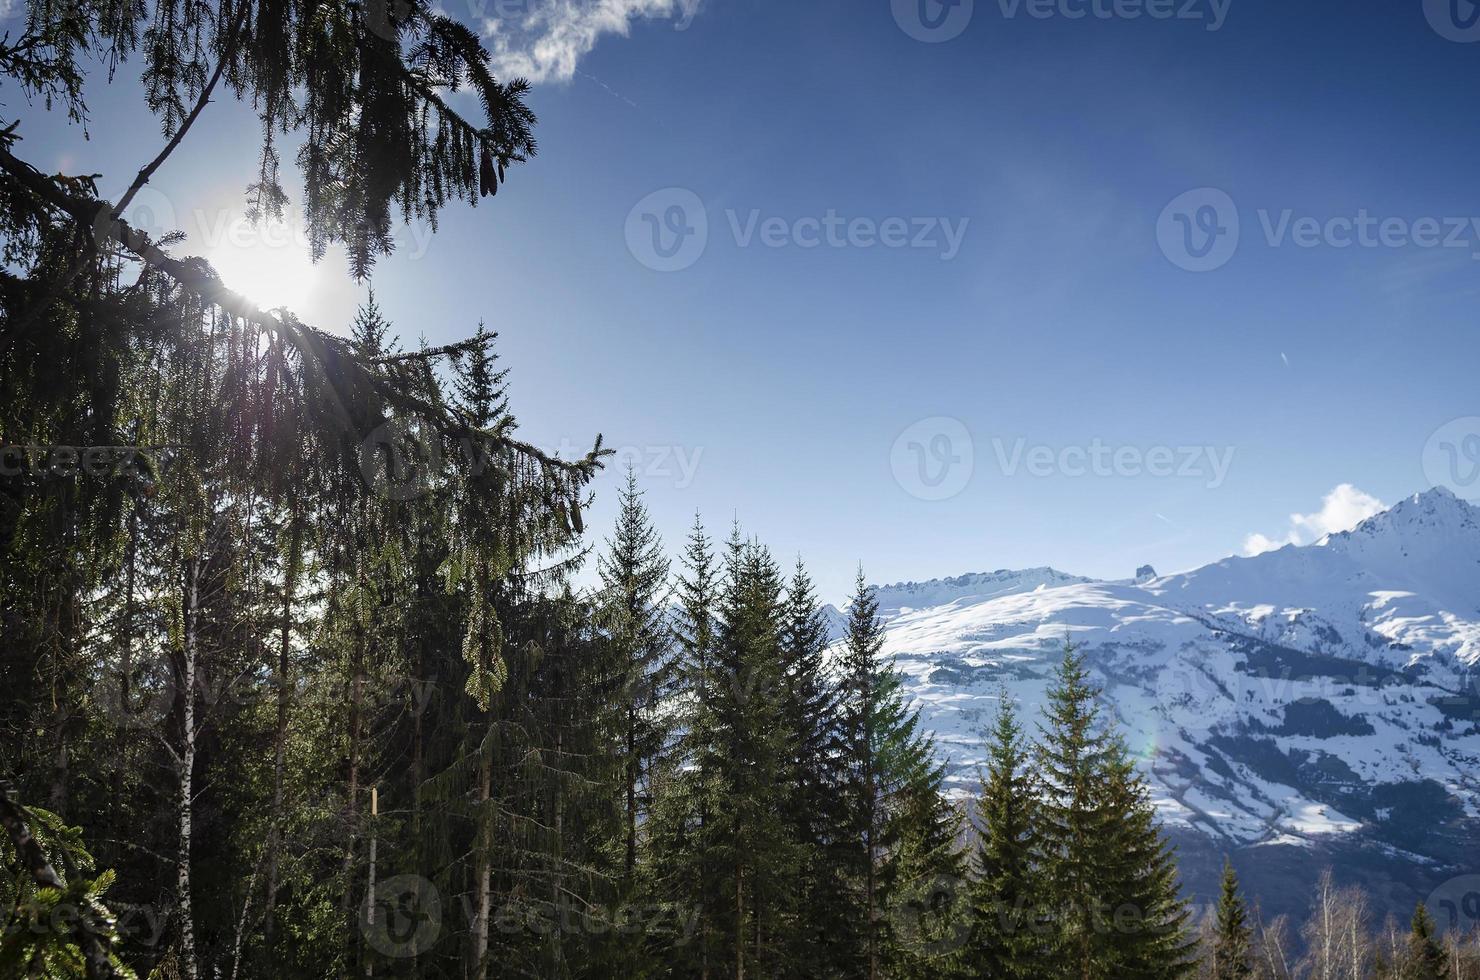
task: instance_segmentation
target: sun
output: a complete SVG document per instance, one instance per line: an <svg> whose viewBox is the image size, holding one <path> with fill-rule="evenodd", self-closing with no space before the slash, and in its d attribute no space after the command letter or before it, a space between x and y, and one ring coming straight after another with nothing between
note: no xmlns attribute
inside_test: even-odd
<svg viewBox="0 0 1480 980"><path fill-rule="evenodd" d="M252 222L238 218L217 244L208 251L208 259L226 285L263 309L283 307L302 314L319 284L319 269L311 260L309 248L303 236L285 222Z"/></svg>

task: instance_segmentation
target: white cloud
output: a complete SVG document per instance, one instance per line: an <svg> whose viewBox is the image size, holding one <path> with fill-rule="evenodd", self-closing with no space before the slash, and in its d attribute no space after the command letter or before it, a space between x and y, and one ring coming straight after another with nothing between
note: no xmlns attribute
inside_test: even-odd
<svg viewBox="0 0 1480 980"><path fill-rule="evenodd" d="M494 69L500 78L523 76L534 82L569 81L575 74L579 60L593 49L599 39L607 33L627 37L633 19L672 19L676 31L688 28L702 0L480 0L485 3L483 29L490 38Z"/></svg>
<svg viewBox="0 0 1480 980"><path fill-rule="evenodd" d="M1386 509L1386 504L1350 484L1341 484L1324 497L1320 510L1309 514L1291 514L1290 527L1284 536L1272 538L1260 533L1252 533L1245 539L1244 554L1251 556L1293 544L1301 545L1316 542L1327 535L1352 529L1364 520Z"/></svg>

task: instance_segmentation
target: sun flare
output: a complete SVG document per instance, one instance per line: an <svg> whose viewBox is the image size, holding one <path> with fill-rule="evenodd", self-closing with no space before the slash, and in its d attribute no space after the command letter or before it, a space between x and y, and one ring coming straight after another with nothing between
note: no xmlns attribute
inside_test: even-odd
<svg viewBox="0 0 1480 980"><path fill-rule="evenodd" d="M243 219L233 223L224 239L208 251L209 260L226 285L264 309L285 307L301 314L319 284L319 269L312 261L307 243L285 223L249 222Z"/></svg>

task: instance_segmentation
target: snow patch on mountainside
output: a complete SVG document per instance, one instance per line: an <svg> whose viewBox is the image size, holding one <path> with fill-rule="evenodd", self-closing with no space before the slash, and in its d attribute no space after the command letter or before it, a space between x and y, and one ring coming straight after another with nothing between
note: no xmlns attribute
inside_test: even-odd
<svg viewBox="0 0 1480 980"><path fill-rule="evenodd" d="M984 573L878 589L887 646L949 763L953 791L974 793L977 767L984 762L982 739L1002 688L1035 720L1066 638L1084 647L1110 713L1148 775L1163 820L1240 843L1299 842L1368 830L1401 841L1420 823L1480 816L1480 510L1440 489L1404 501L1345 533L1247 558L1231 558L1188 573L1132 582L1097 582L1049 569Z"/></svg>

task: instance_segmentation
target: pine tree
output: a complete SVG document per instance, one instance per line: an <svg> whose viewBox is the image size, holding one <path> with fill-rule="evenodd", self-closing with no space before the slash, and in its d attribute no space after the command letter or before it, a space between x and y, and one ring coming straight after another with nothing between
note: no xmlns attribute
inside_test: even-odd
<svg viewBox="0 0 1480 980"><path fill-rule="evenodd" d="M1098 726L1098 712L1081 653L1067 643L1048 698L1036 751L1043 792L1040 827L1046 906L1053 926L1046 955L1058 976L1088 978L1105 974L1112 962L1106 938L1096 927L1096 912L1106 892L1103 870L1108 823L1097 806L1096 787L1105 770L1108 745Z"/></svg>
<svg viewBox="0 0 1480 980"><path fill-rule="evenodd" d="M481 324L458 363L457 396L467 409L472 424L484 430L494 429L509 416L507 396L507 369L496 368L498 357L494 349L498 335Z"/></svg>
<svg viewBox="0 0 1480 980"><path fill-rule="evenodd" d="M1220 899L1216 912L1216 934L1211 956L1212 980L1245 980L1254 976L1251 962L1251 933L1247 920L1247 913L1244 902L1239 893L1238 879L1230 861L1226 859L1222 875Z"/></svg>
<svg viewBox="0 0 1480 980"><path fill-rule="evenodd" d="M782 699L790 756L783 816L800 850L800 860L790 876L794 892L792 900L799 922L792 929L792 943L785 960L792 974L818 978L830 975L844 954L836 946L846 930L847 905L842 883L834 868L837 846L845 831L838 793L841 783L837 724L838 692L826 670L827 628L811 580L799 558L786 590L782 635Z"/></svg>
<svg viewBox="0 0 1480 980"><path fill-rule="evenodd" d="M693 914L695 935L679 949L670 949L665 956L676 974L708 978L715 972L716 940L716 909L722 907L713 882L714 814L722 804L715 791L711 770L713 757L707 750L714 732L709 713L718 633L716 619L721 573L702 521L697 514L680 560L683 571L676 581L673 631L677 648L675 697L678 738L665 767L660 791L655 796L652 825L653 887L657 899Z"/></svg>
<svg viewBox="0 0 1480 980"><path fill-rule="evenodd" d="M1190 910L1180 896L1175 856L1156 824L1156 815L1144 777L1139 772L1119 735L1111 737L1103 771L1098 777L1099 807L1105 833L1098 856L1105 860L1101 867L1102 901L1095 913L1095 929L1109 940L1113 975L1173 979L1189 975L1196 967L1196 938L1189 933Z"/></svg>
<svg viewBox="0 0 1480 980"><path fill-rule="evenodd" d="M965 872L955 847L959 818L942 797L944 769L935 759L933 743L919 729L919 716L905 703L900 677L883 655L884 632L876 598L859 569L840 662L841 709L839 713L844 770L843 795L848 810L849 848L842 866L856 889L853 944L855 961L848 966L850 974L875 978L889 974L943 969L942 960L960 946L953 936L958 886Z"/></svg>
<svg viewBox="0 0 1480 980"><path fill-rule="evenodd" d="M1036 864L1037 799L1030 760L1021 727L1005 686L999 692L997 713L987 746L988 760L977 811L979 825L976 855L976 874L970 890L973 925L967 956L971 976L986 980L1021 980L1034 976L1040 962L1037 937L1038 903L1043 886Z"/></svg>
<svg viewBox="0 0 1480 980"><path fill-rule="evenodd" d="M672 683L671 641L664 609L668 565L637 486L635 472L629 467L625 486L619 493L619 512L616 528L599 563L603 614L610 636L614 743L611 750L621 772L625 797L626 819L621 868L629 882L637 871L639 826L646 808L644 797L649 768L665 743L668 733L660 710Z"/></svg>
<svg viewBox="0 0 1480 980"><path fill-rule="evenodd" d="M963 960L962 951L969 938L970 918L966 855L959 846L965 824L962 816L945 796L945 765L936 759L934 743L927 737L917 737L912 759L895 793L887 839L893 843L879 878L887 918L882 958L884 975L905 980L942 980L957 975Z"/></svg>
<svg viewBox="0 0 1480 980"><path fill-rule="evenodd" d="M1445 950L1437 937L1434 923L1424 903L1419 903L1415 909L1400 974L1401 980L1451 980L1448 960Z"/></svg>
<svg viewBox="0 0 1480 980"><path fill-rule="evenodd" d="M1068 643L1048 696L1048 707L1036 751L1044 790L1042 833L1043 872L1052 926L1049 953L1057 975L1086 978L1102 976L1176 977L1188 974L1195 964L1186 925L1189 913L1179 897L1174 858L1158 831L1145 782L1137 773L1122 741L1104 730L1082 655Z"/></svg>
<svg viewBox="0 0 1480 980"><path fill-rule="evenodd" d="M718 603L720 622L710 682L703 688L705 743L700 749L700 764L723 803L712 815L705 833L719 904L715 911L721 961L736 980L748 974L765 975L777 969L780 939L791 896L783 885L787 870L795 866L797 851L780 814L789 754L781 694L782 582L774 562L763 546L741 540L737 527L727 546L726 579Z"/></svg>
<svg viewBox="0 0 1480 980"><path fill-rule="evenodd" d="M856 887L860 888L854 956L858 958L857 974L875 980L880 974L882 919L880 904L879 863L884 852L887 816L881 802L882 762L878 757L886 720L878 716L888 706L881 704L884 684L879 662L883 647L883 626L877 615L877 598L867 586L860 567L850 607L840 666L843 697L840 715L844 758L846 803L850 816L851 859L847 865Z"/></svg>
<svg viewBox="0 0 1480 980"><path fill-rule="evenodd" d="M377 301L373 287L368 289L365 300L358 308L350 327L351 340L358 353L369 359L382 357L398 346L398 340L391 332L392 326Z"/></svg>

